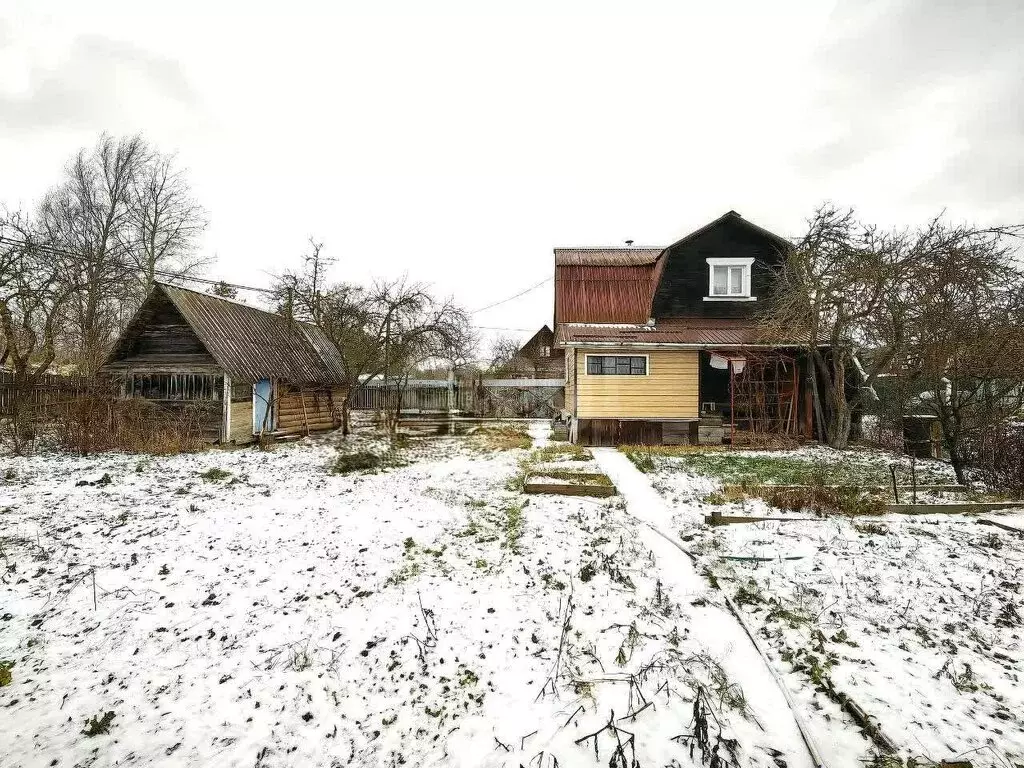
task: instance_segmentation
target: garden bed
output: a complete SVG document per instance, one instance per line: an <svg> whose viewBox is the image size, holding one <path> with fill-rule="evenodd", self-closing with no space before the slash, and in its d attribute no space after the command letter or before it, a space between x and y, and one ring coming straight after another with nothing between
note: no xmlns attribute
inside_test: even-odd
<svg viewBox="0 0 1024 768"><path fill-rule="evenodd" d="M524 485L524 492L531 494L549 494L579 496L610 497L618 492L608 476L602 473L552 469L539 471L529 474Z"/></svg>

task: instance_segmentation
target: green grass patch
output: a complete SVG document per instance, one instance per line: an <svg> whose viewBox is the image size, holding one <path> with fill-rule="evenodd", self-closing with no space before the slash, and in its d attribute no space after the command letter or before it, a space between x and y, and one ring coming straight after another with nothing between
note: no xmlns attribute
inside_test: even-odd
<svg viewBox="0 0 1024 768"><path fill-rule="evenodd" d="M209 482L216 482L230 477L232 473L217 467L212 467L199 475L203 479Z"/></svg>
<svg viewBox="0 0 1024 768"><path fill-rule="evenodd" d="M613 483L608 476L601 473L591 473L562 469L539 469L534 471L533 477L550 478L576 484L606 487L613 487Z"/></svg>
<svg viewBox="0 0 1024 768"><path fill-rule="evenodd" d="M538 463L558 461L587 461L593 458L589 450L581 446L569 443L552 443L544 447L536 449L531 456L532 460Z"/></svg>
<svg viewBox="0 0 1024 768"><path fill-rule="evenodd" d="M404 466L408 464L397 451L391 450L385 453L380 454L369 451L358 451L341 453L328 468L332 474L348 474L354 472L372 472L387 468Z"/></svg>

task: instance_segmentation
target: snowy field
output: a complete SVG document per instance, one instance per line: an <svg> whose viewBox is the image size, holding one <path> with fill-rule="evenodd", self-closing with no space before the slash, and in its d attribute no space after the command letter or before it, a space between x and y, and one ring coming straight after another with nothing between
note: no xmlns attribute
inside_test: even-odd
<svg viewBox="0 0 1024 768"><path fill-rule="evenodd" d="M650 480L672 509L672 527L700 565L739 605L767 643L771 657L811 720L817 739L839 764L853 765L854 745L836 740L837 725L850 720L827 692L829 685L853 698L876 722L905 758L920 762L965 759L977 766L1024 766L1024 536L978 522L984 517L1024 530L1024 511L974 516L892 516L748 524L709 528L702 522L713 506L706 499L722 487L722 479L688 471L689 462L659 456ZM784 515L756 498L719 505L727 514ZM885 466L895 458L875 452L857 452L845 463ZM835 463L835 453L815 449L774 455ZM925 465L930 481L943 481L944 464ZM836 476L849 475L849 467L836 466Z"/></svg>
<svg viewBox="0 0 1024 768"><path fill-rule="evenodd" d="M531 453L522 449L492 451L471 437L415 441L383 472L331 474L340 451L384 449L374 438L329 436L277 447L146 458L127 456L4 458L0 478L0 661L11 680L0 688L0 766L418 766L689 766L719 758L721 765L802 768L810 764L764 669L737 670L738 648L720 641L705 618L718 595L706 586L679 578L682 553L650 546L652 533L624 510L622 500L523 495L519 490Z"/></svg>

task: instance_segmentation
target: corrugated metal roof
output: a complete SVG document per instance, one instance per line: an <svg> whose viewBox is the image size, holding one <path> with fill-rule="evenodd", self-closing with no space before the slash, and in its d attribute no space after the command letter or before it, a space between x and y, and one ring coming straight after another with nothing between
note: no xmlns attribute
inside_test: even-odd
<svg viewBox="0 0 1024 768"><path fill-rule="evenodd" d="M319 328L306 323L291 321L281 315L218 297L158 282L146 303L158 292L164 293L186 320L209 353L231 377L241 381L252 381L273 377L282 378L294 383L344 383L340 352ZM145 304L139 314L144 315Z"/></svg>
<svg viewBox="0 0 1024 768"><path fill-rule="evenodd" d="M791 346L801 343L796 340L785 342L767 341L759 328L748 321L726 320L695 319L666 320L652 326L640 325L603 325L599 324L585 325L562 324L558 326L557 344L589 344L606 343L614 345L625 344L675 344L698 345L711 347L753 345Z"/></svg>
<svg viewBox="0 0 1024 768"><path fill-rule="evenodd" d="M654 267L650 264L643 266L557 266L555 284L555 322L628 323L641 323L648 320L652 295Z"/></svg>
<svg viewBox="0 0 1024 768"><path fill-rule="evenodd" d="M617 248L583 247L554 249L556 266L637 266L653 264L664 249L660 247L639 247Z"/></svg>

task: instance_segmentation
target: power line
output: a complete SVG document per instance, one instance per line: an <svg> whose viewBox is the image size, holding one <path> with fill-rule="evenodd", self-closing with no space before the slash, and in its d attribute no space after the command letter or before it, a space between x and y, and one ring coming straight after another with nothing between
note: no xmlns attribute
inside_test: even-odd
<svg viewBox="0 0 1024 768"><path fill-rule="evenodd" d="M209 285L223 285L234 289L252 291L270 294L276 293L272 289L262 288L223 281L186 275L166 270L154 269L153 274L160 277ZM13 246L35 248L43 252L75 258L81 258L83 254L40 243L35 243L25 240L19 240L0 235L0 243Z"/></svg>
<svg viewBox="0 0 1024 768"><path fill-rule="evenodd" d="M535 332L538 328L518 328L498 327L488 326L474 325L475 328L483 330L511 331L516 332Z"/></svg>
<svg viewBox="0 0 1024 768"><path fill-rule="evenodd" d="M470 311L470 314L475 314L511 301L520 297L534 290L544 284L553 279L553 277L549 276L536 284L514 295L478 309Z"/></svg>

